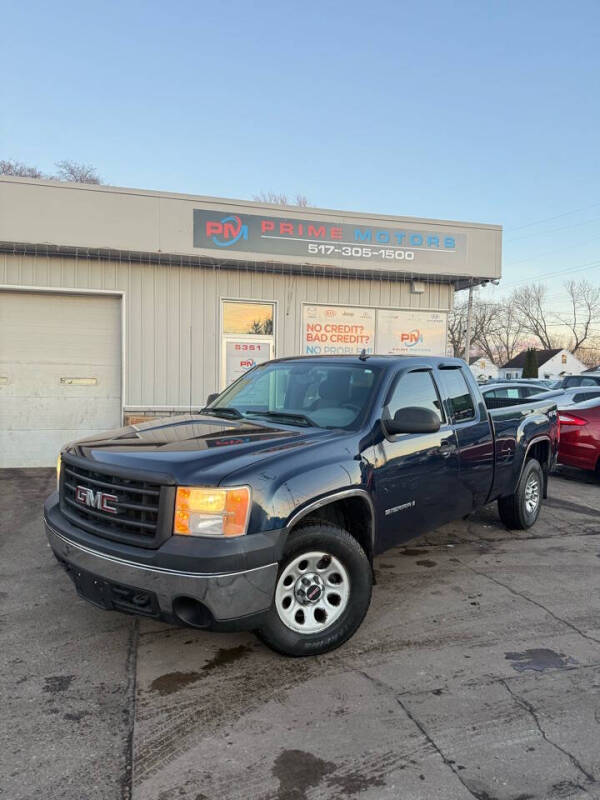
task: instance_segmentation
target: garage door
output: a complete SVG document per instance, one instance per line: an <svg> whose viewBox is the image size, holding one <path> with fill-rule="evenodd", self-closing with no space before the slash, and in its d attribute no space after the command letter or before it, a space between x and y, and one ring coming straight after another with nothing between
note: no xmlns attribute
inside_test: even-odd
<svg viewBox="0 0 600 800"><path fill-rule="evenodd" d="M46 467L55 465L58 451L66 442L121 425L121 328L120 297L0 291L0 467Z"/></svg>

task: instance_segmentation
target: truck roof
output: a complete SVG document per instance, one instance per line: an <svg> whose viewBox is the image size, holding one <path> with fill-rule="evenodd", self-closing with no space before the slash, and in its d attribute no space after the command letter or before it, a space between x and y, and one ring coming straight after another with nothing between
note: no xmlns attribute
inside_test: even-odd
<svg viewBox="0 0 600 800"><path fill-rule="evenodd" d="M352 365L368 364L389 367L392 363L401 361L406 366L429 364L433 366L446 365L464 366L464 362L460 359L455 357L433 356L422 356L371 354L361 357L357 354L345 355L309 355L285 357L274 359L270 363L278 362L300 361L313 362L317 360L325 360L336 363Z"/></svg>

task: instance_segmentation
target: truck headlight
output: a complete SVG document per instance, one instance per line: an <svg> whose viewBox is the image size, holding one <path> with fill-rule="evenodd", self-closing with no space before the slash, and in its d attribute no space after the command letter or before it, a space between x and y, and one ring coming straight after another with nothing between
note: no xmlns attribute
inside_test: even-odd
<svg viewBox="0 0 600 800"><path fill-rule="evenodd" d="M61 489L60 488L60 480L62 465L62 459L60 451L57 458L56 467L56 472L57 490Z"/></svg>
<svg viewBox="0 0 600 800"><path fill-rule="evenodd" d="M249 486L222 488L178 487L176 498L173 533L179 535L202 536L219 536L232 537L246 534L250 508L251 495Z"/></svg>

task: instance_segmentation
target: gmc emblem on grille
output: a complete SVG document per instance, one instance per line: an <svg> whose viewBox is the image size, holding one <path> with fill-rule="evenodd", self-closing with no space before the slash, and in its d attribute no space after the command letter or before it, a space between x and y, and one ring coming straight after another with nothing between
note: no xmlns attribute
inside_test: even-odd
<svg viewBox="0 0 600 800"><path fill-rule="evenodd" d="M76 486L75 495L76 501L86 506L110 513L116 514L117 510L116 506L110 503L118 503L118 497L114 495L99 491L94 492L91 488L80 486Z"/></svg>

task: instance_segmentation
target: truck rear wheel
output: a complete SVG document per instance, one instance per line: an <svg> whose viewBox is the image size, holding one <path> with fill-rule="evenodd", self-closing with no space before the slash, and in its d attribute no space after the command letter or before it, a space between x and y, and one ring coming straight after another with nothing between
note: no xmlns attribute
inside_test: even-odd
<svg viewBox="0 0 600 800"><path fill-rule="evenodd" d="M532 458L526 462L514 495L498 499L498 508L501 520L509 529L524 530L534 525L539 515L544 487L544 477L542 468L538 461Z"/></svg>
<svg viewBox="0 0 600 800"><path fill-rule="evenodd" d="M290 534L279 570L272 607L264 624L256 633L264 643L275 651L292 656L317 655L337 648L353 635L361 623L369 607L372 587L372 570L365 552L357 541L346 530L324 522L317 522L298 529Z"/></svg>

